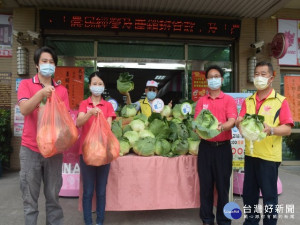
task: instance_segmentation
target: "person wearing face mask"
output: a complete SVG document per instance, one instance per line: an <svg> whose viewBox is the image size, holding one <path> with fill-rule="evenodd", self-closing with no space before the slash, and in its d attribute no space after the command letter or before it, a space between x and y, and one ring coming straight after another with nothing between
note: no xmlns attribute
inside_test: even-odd
<svg viewBox="0 0 300 225"><path fill-rule="evenodd" d="M256 65L254 77L254 82L257 92L250 96L244 101L238 118L235 125L239 128L240 123L246 113L251 114L256 114L264 116L264 131L268 136L259 142L253 142L253 153L251 154L249 141L246 140L245 153L245 160L243 194L244 205L251 206L251 211L246 214L244 225L258 225L260 220L260 214L254 210L259 203L259 199L260 189L262 193L264 208L273 209L264 211L263 225L276 225L278 216L274 208L278 205L277 183L278 175L278 168L282 159L282 136L290 135L293 121L287 100L273 89L271 85L274 79L274 74L272 64L265 62L260 62Z"/></svg>
<svg viewBox="0 0 300 225"><path fill-rule="evenodd" d="M96 204L96 214L97 216L96 221L96 225L103 225L105 208L106 200L106 187L110 165L110 164L99 166L90 166L85 163L82 154L82 149L84 141L87 135L89 130L99 112L102 113L111 127L112 120L116 117L112 104L108 102L103 99L102 94L104 92L105 86L101 76L100 72L93 72L89 77L89 88L91 92L91 96L87 99L81 102L79 108L79 113L76 122L77 127L82 127L79 145L80 144L79 152L80 156L80 164L81 174L83 185L83 195L82 200L83 214L85 225L92 225L92 201L94 190L95 188L97 197Z"/></svg>
<svg viewBox="0 0 300 225"><path fill-rule="evenodd" d="M217 129L222 132L217 136L211 139L206 140L202 139L199 146L198 157L198 172L200 184L200 217L204 225L213 225L215 217L213 213L214 191L214 184L216 187L218 195L216 219L218 225L224 225L231 224L231 220L225 217L223 210L224 206L228 203L229 199L230 179L232 171L232 153L230 141L232 137L231 128L234 126L237 115L237 107L235 101L231 96L224 94L221 90L223 79L223 71L219 66L213 65L208 68L205 73L208 86L208 94L198 99L195 109L195 119L203 109L207 109L218 119L219 123Z"/></svg>
<svg viewBox="0 0 300 225"><path fill-rule="evenodd" d="M52 90L57 93L69 110L69 101L67 89L53 80L51 75L54 75L58 59L54 50L46 46L36 49L34 56L34 62L37 70L37 74L31 78L22 80L18 89L18 102L21 112L24 116L24 126L20 151L20 187L22 192L24 209L24 215L25 225L36 225L39 212L38 209L38 201L42 180L44 184L44 195L46 199L46 224L63 225L63 212L59 202L59 194L62 184L62 168L63 154L58 154L48 158L44 158L40 153L38 148L36 139L37 133L37 126L39 106L43 99L51 96Z"/></svg>
<svg viewBox="0 0 300 225"><path fill-rule="evenodd" d="M146 94L146 98L145 99L141 99L133 104L137 105L136 106L136 110L139 112L144 114L148 117L150 117L152 113L152 108L151 106L153 101L156 97L158 92L158 84L156 81L152 80L148 80L146 84L145 93ZM126 104L132 104L129 92L125 93L126 97L127 95ZM171 107L172 107L172 100L171 100L168 105Z"/></svg>

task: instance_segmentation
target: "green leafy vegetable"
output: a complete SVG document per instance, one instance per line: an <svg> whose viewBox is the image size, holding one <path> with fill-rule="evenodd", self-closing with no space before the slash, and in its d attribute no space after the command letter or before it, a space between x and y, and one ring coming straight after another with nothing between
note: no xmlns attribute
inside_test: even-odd
<svg viewBox="0 0 300 225"><path fill-rule="evenodd" d="M117 81L117 88L120 93L123 94L127 92L131 91L134 89L134 85L133 81L132 83L133 75L131 75L127 72L123 72L125 73L120 73L119 77Z"/></svg>
<svg viewBox="0 0 300 225"><path fill-rule="evenodd" d="M123 137L119 139L120 146L120 150L119 155L122 156L128 153L129 153L130 149L130 144L128 139L124 137Z"/></svg>
<svg viewBox="0 0 300 225"><path fill-rule="evenodd" d="M187 140L181 140L179 139L175 141L172 144L171 149L174 155L183 155L187 154L188 150L188 144Z"/></svg>
<svg viewBox="0 0 300 225"><path fill-rule="evenodd" d="M155 136L151 131L147 130L142 130L141 132L140 130L139 137L141 138L146 137L150 137L155 138Z"/></svg>
<svg viewBox="0 0 300 225"><path fill-rule="evenodd" d="M157 139L155 145L155 153L156 155L165 156L169 156L169 152L171 151L171 145L167 140L163 139Z"/></svg>
<svg viewBox="0 0 300 225"><path fill-rule="evenodd" d="M111 129L112 131L118 139L122 137L123 132L122 131L122 120L120 119L121 120L116 121L118 120L114 120L112 123Z"/></svg>
<svg viewBox="0 0 300 225"><path fill-rule="evenodd" d="M253 141L260 141L266 137L266 133L264 131L263 133L264 127L263 123L264 121L264 117L260 115L255 114L249 115L251 114L245 114L240 124L241 133L246 139L250 141L250 147L251 155L253 152Z"/></svg>
<svg viewBox="0 0 300 225"><path fill-rule="evenodd" d="M123 137L126 137L129 141L130 145L133 146L135 142L139 139L139 135L138 132L134 131L128 131L124 133Z"/></svg>
<svg viewBox="0 0 300 225"><path fill-rule="evenodd" d="M131 105L126 105L122 108L121 112L121 116L126 118L135 116L137 112L136 108L134 104L129 104Z"/></svg>
<svg viewBox="0 0 300 225"><path fill-rule="evenodd" d="M217 130L218 125L218 121L216 117L208 110L207 109L203 109L199 114L196 119L192 122L192 126L194 130L195 128L196 133L203 139L210 139L220 134L220 132L221 131Z"/></svg>
<svg viewBox="0 0 300 225"><path fill-rule="evenodd" d="M193 140L192 138L188 138L188 149L190 154L193 155L198 155L199 146L200 142L200 140Z"/></svg>
<svg viewBox="0 0 300 225"><path fill-rule="evenodd" d="M165 105L163 109L160 114L164 117L168 117L172 116L172 110L170 106L169 105Z"/></svg>
<svg viewBox="0 0 300 225"><path fill-rule="evenodd" d="M145 129L145 124L142 120L138 119L134 119L136 120L132 120L129 125L131 126L132 130L139 132Z"/></svg>
<svg viewBox="0 0 300 225"><path fill-rule="evenodd" d="M133 147L133 151L137 154L143 156L153 156L155 151L155 138L147 137L143 137L145 138L141 138L136 141Z"/></svg>

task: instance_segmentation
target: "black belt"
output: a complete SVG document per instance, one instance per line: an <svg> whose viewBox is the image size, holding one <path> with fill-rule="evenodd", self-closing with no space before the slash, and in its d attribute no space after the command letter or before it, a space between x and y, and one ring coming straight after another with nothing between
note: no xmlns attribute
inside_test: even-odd
<svg viewBox="0 0 300 225"><path fill-rule="evenodd" d="M211 146L216 147L227 144L230 144L230 140L223 141L217 142L208 141L203 139L201 139L201 143L202 142L206 144Z"/></svg>

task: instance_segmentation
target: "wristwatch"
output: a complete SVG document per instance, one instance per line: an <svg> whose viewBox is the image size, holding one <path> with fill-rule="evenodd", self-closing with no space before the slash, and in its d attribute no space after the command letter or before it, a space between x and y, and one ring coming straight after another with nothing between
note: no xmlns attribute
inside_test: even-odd
<svg viewBox="0 0 300 225"><path fill-rule="evenodd" d="M272 126L270 129L270 135L274 135L274 128Z"/></svg>

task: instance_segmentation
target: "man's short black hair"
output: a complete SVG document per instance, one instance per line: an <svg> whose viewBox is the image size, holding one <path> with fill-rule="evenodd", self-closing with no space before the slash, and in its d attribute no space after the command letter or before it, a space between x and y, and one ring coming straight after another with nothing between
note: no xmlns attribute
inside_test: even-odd
<svg viewBox="0 0 300 225"><path fill-rule="evenodd" d="M210 70L214 69L218 71L220 74L222 78L224 74L224 70L223 72L222 68L217 65L212 65L210 66L206 69L205 76L207 80L207 75Z"/></svg>
<svg viewBox="0 0 300 225"><path fill-rule="evenodd" d="M54 50L51 48L47 46L44 46L40 48L35 51L34 55L34 59L35 65L39 66L39 62L41 54L45 52L49 53L52 57L54 61L55 65L56 66L57 66L58 60L58 58Z"/></svg>
<svg viewBox="0 0 300 225"><path fill-rule="evenodd" d="M262 61L260 62L258 62L255 67L256 68L262 66L268 66L269 73L273 76L274 76L274 70L272 64L270 62Z"/></svg>

